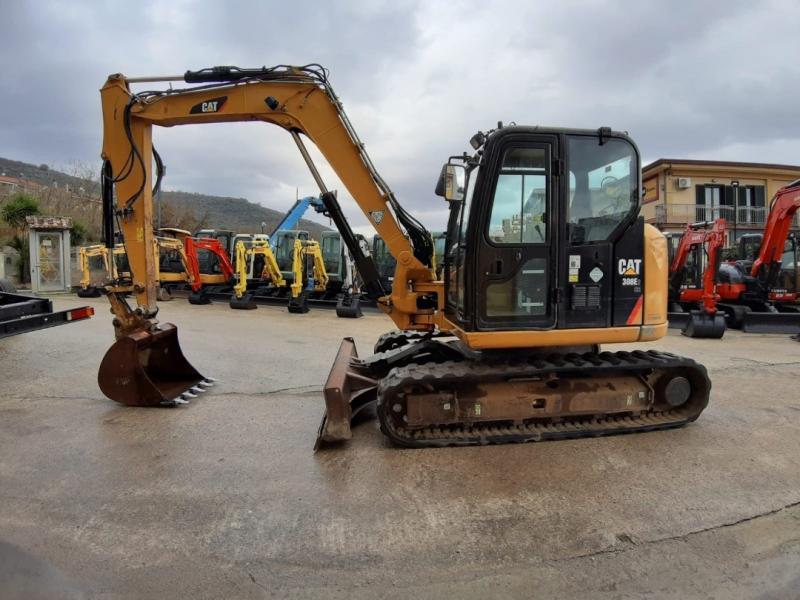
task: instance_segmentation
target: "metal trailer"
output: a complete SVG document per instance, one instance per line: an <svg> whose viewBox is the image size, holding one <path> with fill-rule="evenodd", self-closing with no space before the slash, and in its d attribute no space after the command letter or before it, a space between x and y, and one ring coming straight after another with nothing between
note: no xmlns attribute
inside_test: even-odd
<svg viewBox="0 0 800 600"><path fill-rule="evenodd" d="M51 299L33 297L17 293L13 286L6 280L0 280L0 338L6 337L87 319L94 315L94 307L86 306L54 312Z"/></svg>

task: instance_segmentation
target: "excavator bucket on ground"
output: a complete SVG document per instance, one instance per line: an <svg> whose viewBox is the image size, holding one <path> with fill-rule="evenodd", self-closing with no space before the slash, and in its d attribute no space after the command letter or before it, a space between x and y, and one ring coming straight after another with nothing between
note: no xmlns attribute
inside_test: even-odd
<svg viewBox="0 0 800 600"><path fill-rule="evenodd" d="M336 316L342 318L359 318L363 314L360 307L360 299L357 295L351 294L343 294L338 300L336 306Z"/></svg>
<svg viewBox="0 0 800 600"><path fill-rule="evenodd" d="M686 324L681 331L682 335L693 338L721 339L725 333L726 325L724 314L718 313L711 315L701 310L692 310L689 314Z"/></svg>
<svg viewBox="0 0 800 600"><path fill-rule="evenodd" d="M144 331L134 332L118 339L107 352L102 360L98 376L99 387L105 395L115 401L128 406L173 406L184 404L214 382L202 376L185 358L179 345L176 326L166 322L158 330L151 332Z"/></svg>

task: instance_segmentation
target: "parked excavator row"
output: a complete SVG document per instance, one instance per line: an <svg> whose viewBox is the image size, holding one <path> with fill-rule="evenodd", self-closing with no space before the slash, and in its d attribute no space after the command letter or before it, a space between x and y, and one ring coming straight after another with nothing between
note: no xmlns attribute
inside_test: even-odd
<svg viewBox="0 0 800 600"><path fill-rule="evenodd" d="M350 439L350 418L368 405L374 405L383 433L396 444L414 447L516 442L648 431L684 425L695 420L707 405L711 385L704 367L690 359L659 351L600 351L599 344L657 340L667 331L667 250L663 235L639 216L642 183L640 153L628 135L604 127L594 130L509 126L478 133L469 141L474 153L452 156L443 167L435 191L451 205L442 280L436 278L433 236L398 200L377 171L330 84L326 70L318 65L282 66L251 69L216 67L174 76L128 78L120 74L110 76L101 91L103 114L103 192L105 240L112 240L117 221L125 241L132 272L131 280L113 282L106 291L113 310L116 340L101 363L98 380L104 394L121 403L134 406L175 405L208 381L182 356L175 325L158 322L152 236L152 127L257 120L285 129L295 143L319 187L326 209L354 260L365 291L398 328L378 339L373 357L358 359L352 339L344 338L324 390L326 408L317 445ZM314 143L382 239L396 263L390 288L361 244L306 148L304 137ZM190 86L153 91L153 82L183 81ZM146 82L149 92L133 92L130 86Z"/></svg>
<svg viewBox="0 0 800 600"><path fill-rule="evenodd" d="M160 301L171 300L172 294L188 288L188 301L193 304L209 304L213 297L230 297L230 307L238 309L255 309L254 293L284 301L290 312L301 313L309 311L309 300L316 303L323 301L336 306L338 316L349 317L361 316L360 306L351 260L337 232L323 232L321 244L309 239L307 232L292 230L275 231L272 237L276 241L273 247L266 235L250 235L218 230L202 230L193 236L188 231L175 228L160 228L156 238L159 256L156 278L159 284L158 295ZM101 244L81 247L79 254L82 277L78 295L84 297L97 297L102 293L92 280L90 261L100 259L104 278L112 280L130 277L125 271L120 275L118 265L126 260L123 244L116 244L112 252ZM225 250L228 243L234 244L235 254L232 261ZM272 248L277 248L283 261L279 263ZM296 224L298 216L292 221L284 219L281 224ZM308 205L311 198L299 200ZM115 256L113 261L109 259L110 251ZM288 272L281 270L281 266L288 267Z"/></svg>
<svg viewBox="0 0 800 600"><path fill-rule="evenodd" d="M748 332L765 333L792 333L800 331L800 309L798 287L797 241L789 232L791 222L800 205L800 179L780 189L773 199L763 233L743 236L738 240L735 257L725 261L720 260L726 234L725 221L719 218L710 230L707 223L690 225L678 243L672 263L670 277L671 323L687 328L684 332L695 337L721 337L724 329L719 315L724 315L728 326ZM689 306L702 301L702 309ZM682 310L694 310L688 317ZM694 282L687 287L686 280Z"/></svg>

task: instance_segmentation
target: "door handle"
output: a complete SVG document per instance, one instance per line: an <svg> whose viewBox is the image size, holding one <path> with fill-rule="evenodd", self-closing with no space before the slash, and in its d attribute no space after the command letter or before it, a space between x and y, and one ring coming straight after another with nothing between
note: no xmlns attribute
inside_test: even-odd
<svg viewBox="0 0 800 600"><path fill-rule="evenodd" d="M498 275L502 274L503 268L503 263L502 259L497 259L493 261L491 271L492 274Z"/></svg>

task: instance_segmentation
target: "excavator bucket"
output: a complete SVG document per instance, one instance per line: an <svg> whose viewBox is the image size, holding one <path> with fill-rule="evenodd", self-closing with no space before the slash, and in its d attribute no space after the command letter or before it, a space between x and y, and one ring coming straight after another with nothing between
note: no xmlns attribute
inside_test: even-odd
<svg viewBox="0 0 800 600"><path fill-rule="evenodd" d="M800 328L800 312L759 312L753 311L747 313L742 320L742 332L752 333L786 334L796 333Z"/></svg>
<svg viewBox="0 0 800 600"><path fill-rule="evenodd" d="M710 315L703 311L699 310L694 310L689 313L689 317L684 328L681 331L682 335L693 338L719 339L723 337L726 329L725 316L721 313Z"/></svg>
<svg viewBox="0 0 800 600"><path fill-rule="evenodd" d="M357 296L349 294L344 294L337 300L336 309L336 315L340 318L360 318L363 314L360 307L360 298Z"/></svg>
<svg viewBox="0 0 800 600"><path fill-rule="evenodd" d="M179 345L176 326L166 322L155 332L135 332L118 339L107 352L102 361L98 375L98 381L101 391L112 400L128 406L173 406L187 403L196 393L204 391L214 381L205 378L186 360Z"/></svg>
<svg viewBox="0 0 800 600"><path fill-rule="evenodd" d="M351 421L360 411L375 400L376 396L377 381L356 372L353 368L353 363L358 357L354 341L349 337L343 339L324 387L324 393L326 410L319 428L314 450L318 450L324 443L339 442L352 439Z"/></svg>

